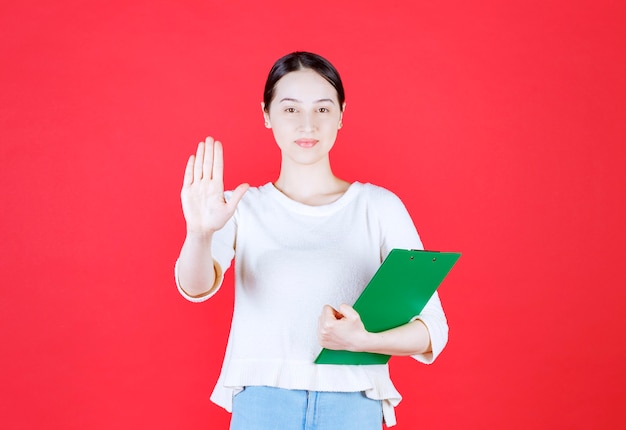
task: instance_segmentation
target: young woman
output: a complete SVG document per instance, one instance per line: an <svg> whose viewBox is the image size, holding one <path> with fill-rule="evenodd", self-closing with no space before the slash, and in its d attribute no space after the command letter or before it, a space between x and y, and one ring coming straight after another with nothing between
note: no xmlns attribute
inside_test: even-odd
<svg viewBox="0 0 626 430"><path fill-rule="evenodd" d="M187 162L181 196L188 231L175 269L179 291L190 301L204 301L216 293L231 262L235 261L235 308L222 371L211 399L232 413L231 429L381 429L383 418L388 426L395 425L394 408L401 398L391 382L387 365L314 365L314 360L322 348L412 356L418 361L431 364L447 343L448 324L436 293L419 316L405 325L382 333L367 333L357 312L348 304L353 303L392 248L422 249L422 244L405 206L393 193L373 184L344 181L333 174L328 155L342 126L345 101L343 85L336 69L325 59L312 53L294 52L279 59L268 74L262 106L266 128L271 129L282 154L279 178L257 188L242 183L231 192L223 192L223 145L209 136Z"/></svg>

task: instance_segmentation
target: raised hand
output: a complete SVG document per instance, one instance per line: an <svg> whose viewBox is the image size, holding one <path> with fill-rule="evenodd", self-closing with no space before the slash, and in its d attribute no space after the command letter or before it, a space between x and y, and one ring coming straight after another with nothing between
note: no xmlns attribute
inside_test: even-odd
<svg viewBox="0 0 626 430"><path fill-rule="evenodd" d="M205 141L199 143L196 154L190 156L186 166L181 194L181 200L188 233L197 234L210 234L222 228L233 214L237 205L249 187L248 184L241 184L234 190L230 199L226 201L224 196L223 173L223 149L222 144L211 137L207 137Z"/></svg>

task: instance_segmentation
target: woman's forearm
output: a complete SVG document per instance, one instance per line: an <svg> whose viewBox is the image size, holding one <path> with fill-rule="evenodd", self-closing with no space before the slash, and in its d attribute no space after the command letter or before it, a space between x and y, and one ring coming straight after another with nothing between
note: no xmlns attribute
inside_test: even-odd
<svg viewBox="0 0 626 430"><path fill-rule="evenodd" d="M342 303L337 310L328 305L324 306L318 322L318 337L322 347L337 350L346 350L356 352L370 352L389 355L398 355L403 356L423 354L432 351L431 338L427 326L419 319L389 330L377 333L368 332L365 328L358 313L350 306Z"/></svg>
<svg viewBox="0 0 626 430"><path fill-rule="evenodd" d="M431 338L428 330L425 324L421 320L416 320L404 325L385 331L377 333L367 333L364 337L360 349L364 351L382 354L400 356L407 356L427 353L432 351Z"/></svg>
<svg viewBox="0 0 626 430"><path fill-rule="evenodd" d="M216 274L211 251L212 234L206 234L204 235L188 232L180 253L178 261L178 281L181 288L191 297L200 297L210 293L215 286Z"/></svg>

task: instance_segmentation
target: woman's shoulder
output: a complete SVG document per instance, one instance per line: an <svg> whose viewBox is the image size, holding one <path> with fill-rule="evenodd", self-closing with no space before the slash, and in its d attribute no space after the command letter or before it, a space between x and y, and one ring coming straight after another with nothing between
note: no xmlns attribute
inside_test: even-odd
<svg viewBox="0 0 626 430"><path fill-rule="evenodd" d="M265 211L274 206L280 199L279 193L271 182L258 186L250 186L243 196L237 207L237 212L247 211L250 210L254 212ZM225 192L225 199L229 200L232 194L232 190L230 190Z"/></svg>
<svg viewBox="0 0 626 430"><path fill-rule="evenodd" d="M400 201L400 198L392 191L382 186L370 183L361 183L360 186L361 192L365 198L371 199L377 201Z"/></svg>
<svg viewBox="0 0 626 430"><path fill-rule="evenodd" d="M250 186L247 190L242 199L250 199L261 198L269 193L271 187L271 183L269 183L259 186ZM224 192L226 200L228 200L232 194L234 190L228 190Z"/></svg>
<svg viewBox="0 0 626 430"><path fill-rule="evenodd" d="M380 218L393 219L399 214L403 214L407 212L406 206L397 194L385 187L369 183L363 183L360 188L360 198L367 209L367 211L375 215Z"/></svg>

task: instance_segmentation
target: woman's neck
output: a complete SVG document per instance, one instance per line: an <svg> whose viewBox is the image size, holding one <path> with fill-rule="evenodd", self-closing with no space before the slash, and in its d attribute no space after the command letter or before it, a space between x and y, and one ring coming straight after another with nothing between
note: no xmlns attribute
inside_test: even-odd
<svg viewBox="0 0 626 430"><path fill-rule="evenodd" d="M315 206L329 204L340 198L346 191L349 187L350 183L339 178L334 175L330 167L329 163L312 165L299 165L291 168L283 163L279 177L274 183L275 187L289 198L304 204Z"/></svg>

